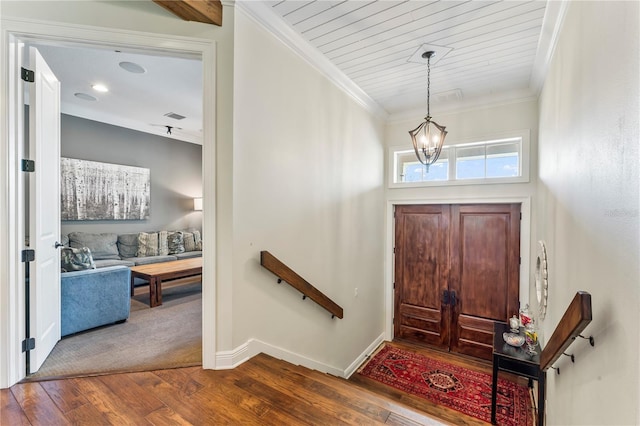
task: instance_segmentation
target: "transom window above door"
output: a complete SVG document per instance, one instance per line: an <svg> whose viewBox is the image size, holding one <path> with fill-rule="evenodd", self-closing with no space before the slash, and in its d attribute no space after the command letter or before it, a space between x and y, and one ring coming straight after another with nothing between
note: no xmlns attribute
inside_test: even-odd
<svg viewBox="0 0 640 426"><path fill-rule="evenodd" d="M529 182L529 130L482 140L468 141L444 146L438 160L427 169L424 165L419 162L413 149L409 146L391 148L389 154L389 187L393 188L408 187L508 183Z"/></svg>

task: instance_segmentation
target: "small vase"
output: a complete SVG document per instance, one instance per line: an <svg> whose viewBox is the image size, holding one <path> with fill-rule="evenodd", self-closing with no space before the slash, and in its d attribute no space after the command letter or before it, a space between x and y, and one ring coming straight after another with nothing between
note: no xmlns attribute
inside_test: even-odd
<svg viewBox="0 0 640 426"><path fill-rule="evenodd" d="M532 322L525 326L525 341L527 345L527 352L531 354L536 354L537 334L535 327Z"/></svg>
<svg viewBox="0 0 640 426"><path fill-rule="evenodd" d="M513 333L519 333L519 320L514 314L509 320L510 331Z"/></svg>

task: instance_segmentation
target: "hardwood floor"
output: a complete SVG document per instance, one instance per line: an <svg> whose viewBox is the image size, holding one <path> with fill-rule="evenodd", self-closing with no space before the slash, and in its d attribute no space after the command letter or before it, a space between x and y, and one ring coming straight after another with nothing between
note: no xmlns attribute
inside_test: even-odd
<svg viewBox="0 0 640 426"><path fill-rule="evenodd" d="M218 425L222 424L265 425L351 425L355 424L426 425L450 424L461 425L486 425L486 423L452 410L437 406L425 400L404 394L355 374L348 380L336 377L281 361L264 354L260 354L233 370L212 371L194 367L48 381L19 383L8 389L0 390L0 425ZM490 373L491 367L488 362L438 352L395 341L393 344Z"/></svg>

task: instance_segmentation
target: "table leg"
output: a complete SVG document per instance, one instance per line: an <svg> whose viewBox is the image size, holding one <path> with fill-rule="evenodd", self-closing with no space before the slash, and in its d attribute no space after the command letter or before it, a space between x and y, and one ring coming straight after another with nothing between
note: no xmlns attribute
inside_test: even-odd
<svg viewBox="0 0 640 426"><path fill-rule="evenodd" d="M545 398L546 376L546 371L541 371L539 375L538 382L538 426L544 426Z"/></svg>
<svg viewBox="0 0 640 426"><path fill-rule="evenodd" d="M496 423L496 407L497 397L498 377L499 363L499 359L495 354L493 357L493 368L492 391L491 415L491 423L495 425Z"/></svg>
<svg viewBox="0 0 640 426"><path fill-rule="evenodd" d="M157 283L157 279L156 277L152 277L149 281L150 308L151 307L152 308L156 306L158 306L157 291L158 293Z"/></svg>

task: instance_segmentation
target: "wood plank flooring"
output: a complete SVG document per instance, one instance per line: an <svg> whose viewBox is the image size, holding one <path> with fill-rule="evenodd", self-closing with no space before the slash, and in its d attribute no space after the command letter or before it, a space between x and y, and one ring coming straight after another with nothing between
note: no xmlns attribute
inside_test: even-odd
<svg viewBox="0 0 640 426"><path fill-rule="evenodd" d="M271 425L369 425L382 424L402 426L451 424L458 425L487 425L482 421L403 393L356 374L347 380L284 362L261 353L233 370L212 371L194 367L37 382L25 382L0 391L0 425ZM488 362L427 349L415 345L393 342L398 346L481 371L491 373L491 367Z"/></svg>

